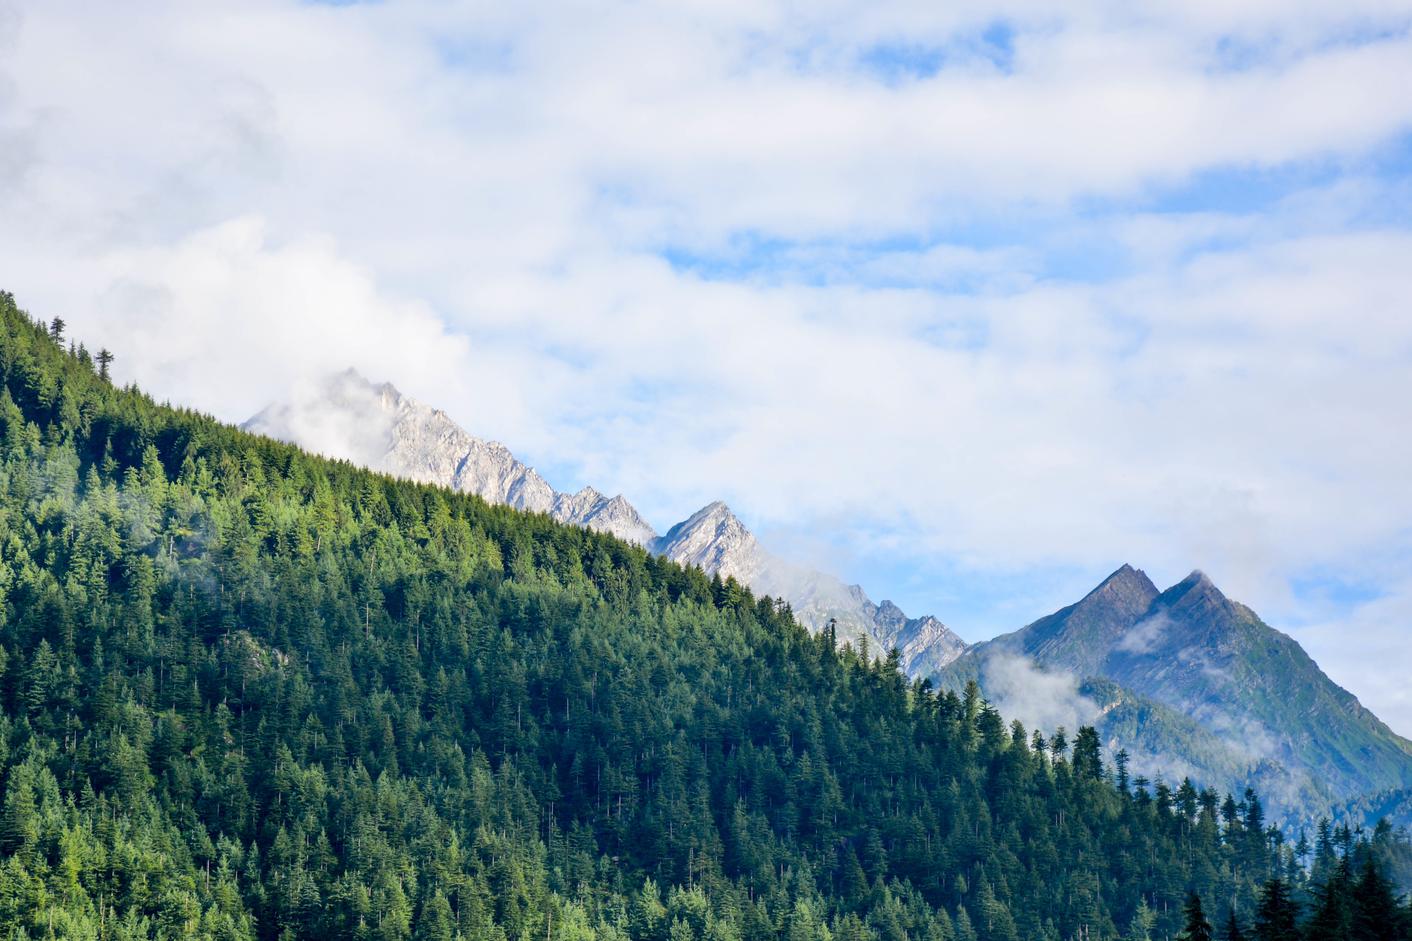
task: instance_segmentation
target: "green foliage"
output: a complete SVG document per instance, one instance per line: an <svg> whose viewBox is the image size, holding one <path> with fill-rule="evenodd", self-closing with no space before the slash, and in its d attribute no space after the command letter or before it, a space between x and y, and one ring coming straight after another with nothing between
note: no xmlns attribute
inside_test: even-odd
<svg viewBox="0 0 1412 941"><path fill-rule="evenodd" d="M1297 927L1298 909L1289 892L1288 886L1280 879L1276 878L1267 883L1262 891L1255 919L1254 935L1257 941L1298 941L1300 933Z"/></svg>
<svg viewBox="0 0 1412 941"><path fill-rule="evenodd" d="M1185 923L1182 931L1178 936L1179 941L1214 941L1214 932L1204 913L1200 897L1193 892L1188 898L1183 909Z"/></svg>
<svg viewBox="0 0 1412 941"><path fill-rule="evenodd" d="M602 535L308 455L111 385L81 348L71 354L0 294L0 935L7 938L406 939L524 941L1002 941L1176 934L1191 889L1253 908L1257 887L1285 868L1290 852L1250 826L1250 798L1223 820L1214 794L1112 786L1091 729L1046 751L980 701L910 683L891 666L808 635L781 605Z"/></svg>

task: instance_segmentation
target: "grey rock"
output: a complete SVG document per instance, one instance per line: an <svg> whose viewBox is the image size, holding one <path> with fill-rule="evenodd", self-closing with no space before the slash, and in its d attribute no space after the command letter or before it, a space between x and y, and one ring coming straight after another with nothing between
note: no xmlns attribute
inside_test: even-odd
<svg viewBox="0 0 1412 941"><path fill-rule="evenodd" d="M652 546L655 551L681 564L699 566L707 572L733 578L760 593L788 601L798 621L815 633L831 628L839 642L880 657L897 647L900 667L910 675L924 675L946 666L966 649L965 642L933 616L910 619L891 601L876 606L858 585L847 585L832 575L790 562L767 552L724 502L716 501L674 527Z"/></svg>
<svg viewBox="0 0 1412 941"><path fill-rule="evenodd" d="M698 567L711 574L718 574L723 578L734 578L741 583L755 587L771 563L756 539L725 503L716 500L669 529L667 533L653 544L653 551L683 565Z"/></svg>
<svg viewBox="0 0 1412 941"><path fill-rule="evenodd" d="M551 513L557 520L607 533L634 544L648 546L657 538L654 530L622 495L607 497L591 487L585 487L576 494L557 494Z"/></svg>

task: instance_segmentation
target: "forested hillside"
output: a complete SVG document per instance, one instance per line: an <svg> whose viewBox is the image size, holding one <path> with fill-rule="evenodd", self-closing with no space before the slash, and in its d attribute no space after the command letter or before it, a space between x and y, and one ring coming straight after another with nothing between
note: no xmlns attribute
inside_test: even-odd
<svg viewBox="0 0 1412 941"><path fill-rule="evenodd" d="M1258 798L1138 781L1102 763L1096 734L1010 727L976 695L942 694L799 628L786 608L602 534L318 458L112 386L102 363L0 297L0 781L0 938L291 938L700 941L995 941L1174 937L1193 889L1214 913L1251 920L1266 880L1282 876L1297 898L1314 897L1295 848L1266 826ZM1317 843L1323 880L1406 850L1386 829L1370 836L1330 833Z"/></svg>

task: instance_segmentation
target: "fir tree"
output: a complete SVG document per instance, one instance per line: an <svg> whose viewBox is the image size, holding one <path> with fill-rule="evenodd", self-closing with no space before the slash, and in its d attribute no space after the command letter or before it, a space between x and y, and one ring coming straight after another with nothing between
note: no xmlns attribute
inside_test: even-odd
<svg viewBox="0 0 1412 941"><path fill-rule="evenodd" d="M1241 927L1234 908L1232 907L1228 913L1221 936L1223 941L1246 941L1246 937L1245 933Z"/></svg>
<svg viewBox="0 0 1412 941"><path fill-rule="evenodd" d="M1181 941L1214 941L1214 935L1212 927L1205 916L1200 898L1195 892L1188 894L1183 910L1184 925L1178 937Z"/></svg>
<svg viewBox="0 0 1412 941"><path fill-rule="evenodd" d="M1403 921L1391 886L1379 871L1374 859L1370 856L1365 860L1357 880L1351 887L1351 925L1350 938L1354 941L1395 941L1402 935Z"/></svg>
<svg viewBox="0 0 1412 941"><path fill-rule="evenodd" d="M1297 908L1290 895L1287 885L1279 878L1266 882L1261 891L1254 926L1254 941L1298 941L1300 935L1297 925Z"/></svg>

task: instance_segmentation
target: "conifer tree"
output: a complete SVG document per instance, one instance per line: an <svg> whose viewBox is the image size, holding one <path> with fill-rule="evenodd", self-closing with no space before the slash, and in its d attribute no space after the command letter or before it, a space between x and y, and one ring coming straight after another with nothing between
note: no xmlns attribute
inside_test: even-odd
<svg viewBox="0 0 1412 941"><path fill-rule="evenodd" d="M1156 920L1156 915L1148 905L1145 897L1140 897L1137 907L1130 922L1129 928L1125 937L1127 941L1151 941L1151 936Z"/></svg>
<svg viewBox="0 0 1412 941"><path fill-rule="evenodd" d="M1401 914L1391 886L1379 871L1370 854L1365 860L1358 878L1351 888L1351 927L1350 938L1354 941L1396 941L1399 937L1403 926Z"/></svg>
<svg viewBox="0 0 1412 941"><path fill-rule="evenodd" d="M1212 927L1205 916L1200 898L1195 892L1190 892L1187 897L1183 910L1184 926L1178 937L1181 941L1214 941L1214 935Z"/></svg>
<svg viewBox="0 0 1412 941"><path fill-rule="evenodd" d="M1279 878L1268 881L1262 888L1257 909L1254 927L1254 941L1298 941L1300 935L1297 925L1297 908L1290 896L1288 886Z"/></svg>

